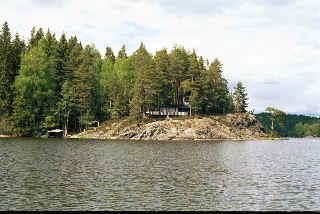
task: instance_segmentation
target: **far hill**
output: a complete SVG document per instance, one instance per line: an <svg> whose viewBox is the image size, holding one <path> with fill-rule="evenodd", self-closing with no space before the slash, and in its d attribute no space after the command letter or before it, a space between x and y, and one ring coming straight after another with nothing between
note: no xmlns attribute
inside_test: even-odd
<svg viewBox="0 0 320 214"><path fill-rule="evenodd" d="M300 123L305 124L311 125L315 123L319 123L320 119L318 118L309 116L292 114L288 114L283 116L284 125L282 126L281 126L277 123L276 122L275 129L279 134L282 137L297 137L296 128L296 124ZM258 120L262 123L265 128L266 132L270 132L271 122L271 115L272 114L263 112L264 113L255 114Z"/></svg>

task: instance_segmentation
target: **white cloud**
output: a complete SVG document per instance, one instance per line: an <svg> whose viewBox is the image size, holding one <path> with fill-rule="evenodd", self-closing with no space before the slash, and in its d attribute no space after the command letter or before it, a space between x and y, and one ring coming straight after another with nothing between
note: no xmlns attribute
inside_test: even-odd
<svg viewBox="0 0 320 214"><path fill-rule="evenodd" d="M217 57L224 63L225 77L233 84L239 80L244 82L248 89L250 101L250 108L262 111L268 106L273 106L291 112L319 112L320 106L315 101L320 98L318 69L320 65L318 58L320 54L319 8L320 2L316 0L297 1L287 0L278 1L272 0L249 1L209 0L172 1L164 0L110 0L106 1L62 0L47 1L39 0L3 0L0 10L0 22L8 21L12 31L21 33L25 38L29 38L30 31L33 26L47 28L59 35L65 31L69 36L76 35L85 44L95 43L103 55L106 45L111 45L116 52L124 43L128 46L130 52L136 49L141 41L145 42L148 49L153 52L164 47L170 48L175 44L180 44L189 49L195 48L199 54L211 60Z"/></svg>

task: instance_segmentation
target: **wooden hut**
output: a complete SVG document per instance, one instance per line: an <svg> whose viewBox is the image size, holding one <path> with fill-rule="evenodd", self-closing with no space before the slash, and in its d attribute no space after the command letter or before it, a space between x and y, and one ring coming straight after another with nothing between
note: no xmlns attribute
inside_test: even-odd
<svg viewBox="0 0 320 214"><path fill-rule="evenodd" d="M190 111L190 107L186 105L175 105L177 106L172 106L160 107L158 111L148 111L144 113L144 117L173 117L188 116Z"/></svg>

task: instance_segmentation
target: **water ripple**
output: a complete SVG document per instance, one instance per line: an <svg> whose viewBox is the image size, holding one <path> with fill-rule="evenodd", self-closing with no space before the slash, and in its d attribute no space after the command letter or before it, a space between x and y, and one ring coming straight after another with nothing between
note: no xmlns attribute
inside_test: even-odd
<svg viewBox="0 0 320 214"><path fill-rule="evenodd" d="M0 139L0 210L320 210L320 158L318 154L320 147L320 139L292 139L285 141L209 142L138 142L116 141L40 139L15 138L17 139Z"/></svg>

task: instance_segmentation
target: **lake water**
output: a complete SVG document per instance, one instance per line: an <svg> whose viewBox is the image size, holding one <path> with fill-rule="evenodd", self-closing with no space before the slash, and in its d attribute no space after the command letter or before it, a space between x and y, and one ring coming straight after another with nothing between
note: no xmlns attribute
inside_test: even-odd
<svg viewBox="0 0 320 214"><path fill-rule="evenodd" d="M320 139L295 139L276 141L253 141L233 142L229 141L193 142L140 142L118 141L42 139L26 138L15 138L9 139L1 138L0 143L0 210L320 210Z"/></svg>

